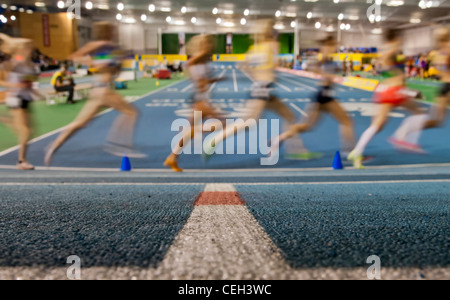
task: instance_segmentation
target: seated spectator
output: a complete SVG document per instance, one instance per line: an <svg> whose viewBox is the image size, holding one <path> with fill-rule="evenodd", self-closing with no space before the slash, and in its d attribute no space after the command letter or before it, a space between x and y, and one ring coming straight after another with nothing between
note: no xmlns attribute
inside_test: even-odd
<svg viewBox="0 0 450 300"><path fill-rule="evenodd" d="M74 90L75 84L73 78L67 78L66 80L67 72L67 67L66 65L62 65L61 69L59 71L55 72L51 80L51 83L57 92L68 92L69 94L67 99L67 103L69 104L73 104L74 102L73 98L74 96Z"/></svg>

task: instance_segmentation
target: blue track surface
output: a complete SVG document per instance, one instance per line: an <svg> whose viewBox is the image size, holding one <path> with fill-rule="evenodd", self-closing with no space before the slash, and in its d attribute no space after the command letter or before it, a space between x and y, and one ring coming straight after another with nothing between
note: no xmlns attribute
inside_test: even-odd
<svg viewBox="0 0 450 300"><path fill-rule="evenodd" d="M162 163L171 150L171 142L177 132L171 131L172 121L189 115L190 101L193 91L190 81L183 81L145 97L135 103L141 114L136 134L136 143L140 150L150 155L147 159L133 160L133 167L147 169L163 168ZM120 166L120 159L103 152L102 146L110 126L117 115L117 112L109 112L97 118L87 127L78 133L62 147L55 157L53 166L61 167L115 168ZM407 114L402 110L394 112L385 130L374 139L367 149L366 154L375 157L368 165L388 165L434 163L450 163L450 153L447 140L441 137L447 136L450 129L448 124L443 128L427 131L423 136L422 143L430 155L417 155L398 153L388 144L387 139L395 130ZM330 167L335 152L340 149L337 123L326 115L314 130L302 136L306 146L312 151L324 153L324 158L311 161L292 161L281 158L278 164L270 167L290 168ZM240 69L222 69L215 70L216 77L221 75L226 79L215 85L212 94L213 101L232 117L244 106L249 93L251 82ZM284 101L301 117L300 111L305 109L316 89L317 81L279 72L275 93ZM337 86L337 96L355 120L356 131L358 136L368 127L376 107L371 102L372 93L343 86ZM180 164L183 168L206 169L260 168L261 153L254 155L216 155L206 164L199 155L181 155ZM29 159L34 165L43 166L44 148L56 138L56 134L32 144L29 150ZM13 165L16 161L17 153L13 152L0 157L0 165ZM275 114L268 112L262 118L278 118Z"/></svg>
<svg viewBox="0 0 450 300"><path fill-rule="evenodd" d="M22 188L0 186L0 241L0 267L9 266L35 266L50 267L59 266L64 267L66 258L76 252L83 257L83 263L86 267L99 266L127 266L156 267L191 214L194 202L201 190L202 186L154 187L141 187L125 188L118 186L97 186L88 188L77 186L58 188L45 186L20 187ZM30 195L24 198L23 194Z"/></svg>
<svg viewBox="0 0 450 300"><path fill-rule="evenodd" d="M450 183L446 183L428 183L350 184L310 185L268 186L238 186L238 191L246 202L250 210L275 243L282 251L285 259L295 268L334 267L363 267L367 256L378 255L385 267L442 267L450 265L450 235L450 204L449 197Z"/></svg>

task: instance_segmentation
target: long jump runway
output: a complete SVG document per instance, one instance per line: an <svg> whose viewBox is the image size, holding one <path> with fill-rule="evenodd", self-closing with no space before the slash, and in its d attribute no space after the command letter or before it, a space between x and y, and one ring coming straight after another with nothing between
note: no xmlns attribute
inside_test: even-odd
<svg viewBox="0 0 450 300"><path fill-rule="evenodd" d="M180 163L188 170L180 175L161 168L162 160L170 151L170 140L176 133L170 131L171 122L176 118L184 116L189 108L186 97L193 89L186 80L135 102L142 114L137 134L138 146L149 154L149 159L133 160L134 172L119 172L120 159L103 153L101 147L109 126L115 116L113 112L104 113L60 150L55 159L55 168L40 167L34 172L24 173L12 169L16 153L12 151L3 152L0 160L0 279L66 279L69 266L67 258L74 255L81 259L81 279L366 279L371 257L378 256L381 266L381 279L450 279L450 158L447 142L441 137L448 133L448 127L425 133L423 143L431 155L420 156L395 153L385 140L401 122L404 112L396 110L385 134L376 139L367 152L375 156L367 170L346 169L334 172L330 167L334 152L339 149L336 124L327 116L313 132L304 135L305 144L312 150L324 153L323 159L306 162L281 159L278 165L263 168L259 166L259 155L215 155L207 165L199 155L184 155ZM239 112L251 82L240 70L219 70L215 73L229 78L213 87L213 100L232 113ZM301 116L315 88L314 81L281 74L276 93ZM370 123L370 93L339 86L338 96L354 117L359 135ZM33 143L30 149L30 161L42 166L43 149L56 136L50 135Z"/></svg>

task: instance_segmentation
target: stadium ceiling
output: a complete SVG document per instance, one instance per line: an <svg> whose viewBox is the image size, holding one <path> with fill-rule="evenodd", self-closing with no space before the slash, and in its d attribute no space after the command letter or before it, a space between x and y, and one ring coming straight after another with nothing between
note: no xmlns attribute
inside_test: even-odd
<svg viewBox="0 0 450 300"><path fill-rule="evenodd" d="M147 0L80 0L82 16L90 16L94 18L113 18L119 13L124 16L132 17L137 21L141 21L141 16L145 15L145 22L150 23L165 20L170 16L171 20L182 20L189 23L193 18L211 21L202 23L207 24L220 18L225 21L231 20L238 24L244 18L249 21L260 18L273 18L288 26L294 22L307 26L320 22L324 24L336 24L340 21L350 23L355 26L374 26L382 28L405 28L430 24L450 22L450 0L227 0L223 1L217 0ZM7 11L13 6L44 12L67 11L66 1L50 0L6 0L2 2L8 6ZM118 9L118 3L123 3L123 10ZM92 3L92 9L86 9L86 5L90 7ZM68 0L74 4L76 0ZM370 14L374 14L369 20ZM374 5L381 2L379 6Z"/></svg>

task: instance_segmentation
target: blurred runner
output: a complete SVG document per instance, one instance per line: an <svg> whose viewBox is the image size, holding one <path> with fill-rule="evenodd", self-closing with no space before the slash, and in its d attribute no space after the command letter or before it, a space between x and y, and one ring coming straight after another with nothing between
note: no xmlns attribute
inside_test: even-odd
<svg viewBox="0 0 450 300"><path fill-rule="evenodd" d="M323 79L320 85L319 90L314 99L313 103L309 106L306 120L302 123L293 125L290 129L282 134L272 142L272 152L278 150L281 143L301 133L311 130L317 123L323 113L329 113L337 120L340 126L341 137L343 141L342 154L348 155L355 145L355 136L354 132L353 121L334 97L333 84L334 74L340 70L329 54L335 53L337 48L337 42L331 35L322 41L322 46L319 55L319 59L313 71L321 75ZM301 157L306 154L300 153ZM312 154L312 156L317 156L317 154ZM278 139L279 143L275 143Z"/></svg>
<svg viewBox="0 0 450 300"><path fill-rule="evenodd" d="M247 108L249 113L243 122L227 128L222 133L215 136L210 143L206 143L204 150L207 157L213 154L217 145L218 145L228 138L235 135L249 127L248 121L259 120L262 114L265 110L272 110L284 119L290 125L294 124L296 117L294 113L279 99L272 95L271 91L276 80L275 70L277 65L277 57L279 49L279 45L275 38L275 33L273 29L274 24L272 20L264 20L257 24L258 33L255 43L249 50L247 54L247 60L242 66L243 71L248 71L253 82L251 89L250 98L247 102Z"/></svg>
<svg viewBox="0 0 450 300"><path fill-rule="evenodd" d="M96 40L87 44L69 57L69 60L72 60L90 65L98 70L95 80L94 88L92 90L89 99L77 117L59 136L49 147L46 153L45 160L45 165L50 166L54 154L72 135L84 127L95 118L98 112L103 108L113 108L121 113L114 122L110 130L104 150L114 155L119 156L125 155L135 158L142 158L146 155L133 150L134 131L136 122L138 117L138 113L134 106L125 101L122 96L112 89L113 84L116 77L120 72L123 53L115 43L116 37L116 28L112 23L106 22L99 22L94 25L94 35Z"/></svg>
<svg viewBox="0 0 450 300"><path fill-rule="evenodd" d="M28 144L31 134L32 127L30 109L30 104L36 97L43 98L41 94L33 89L33 82L37 81L39 74L36 70L35 66L31 60L31 56L33 49L32 41L27 39L12 38L4 34L0 34L0 48L2 52L11 56L9 60L2 63L0 74L0 85L7 88L7 93L5 103L9 109L10 119L3 117L2 119L7 125L11 126L18 136L19 151L17 168L21 170L34 170L34 166L27 161L26 157Z"/></svg>
<svg viewBox="0 0 450 300"><path fill-rule="evenodd" d="M403 92L405 88L405 83L404 60L400 59L405 57L401 53L401 45L402 41L397 30L389 29L386 34L386 40L383 51L381 53L377 65L383 78L375 91L374 98L374 102L378 104L378 111L376 115L372 120L372 124L362 135L353 151L348 156L348 160L352 161L355 168L361 169L365 168L362 164L364 151L369 143L383 128L387 121L392 110L397 107L402 106L415 113L419 112L417 105L406 96Z"/></svg>
<svg viewBox="0 0 450 300"><path fill-rule="evenodd" d="M197 35L190 40L187 46L187 51L190 58L187 63L187 70L195 88L195 93L193 99L193 114L190 121L191 127L191 131L182 138L176 147L164 162L164 166L169 167L176 172L180 172L184 171L178 166L178 158L185 146L194 138L195 132L203 132L203 124L194 124L194 112L202 112L202 119L211 118L220 119L219 115L216 113L216 109L210 104L210 85L219 80L215 78L212 78L209 64L210 64L214 50L214 43L211 35Z"/></svg>
<svg viewBox="0 0 450 300"><path fill-rule="evenodd" d="M439 72L440 79L442 83L442 86L436 99L436 102L431 109L429 114L421 114L408 117L390 140L393 145L400 150L404 150L419 153L426 153L419 144L420 137L423 130L442 126L447 113L448 105L450 102L450 36L449 29L444 27L436 29L434 35L436 44L438 49L431 58L431 65L436 67Z"/></svg>

